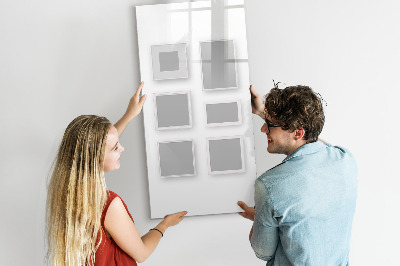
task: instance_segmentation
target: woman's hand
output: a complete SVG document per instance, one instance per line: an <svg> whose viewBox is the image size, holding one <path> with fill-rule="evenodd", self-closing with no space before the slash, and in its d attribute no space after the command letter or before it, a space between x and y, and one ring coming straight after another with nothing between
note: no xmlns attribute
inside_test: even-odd
<svg viewBox="0 0 400 266"><path fill-rule="evenodd" d="M251 84L249 89L251 94L251 101L252 109L252 113L258 115L263 119L265 119L265 110L264 112L265 107L263 102L260 96L256 92L253 88Z"/></svg>
<svg viewBox="0 0 400 266"><path fill-rule="evenodd" d="M131 98L124 116L126 116L126 117L129 121L136 117L141 111L143 106L146 99L146 95L142 95L142 97L140 97L140 95L144 82L141 82L136 92Z"/></svg>
<svg viewBox="0 0 400 266"><path fill-rule="evenodd" d="M131 98L126 111L125 113L119 121L114 125L118 132L118 135L121 136L126 127L130 122L130 121L138 115L141 111L143 106L146 99L146 95L140 96L141 91L144 84L144 82L142 82L138 88L136 92Z"/></svg>
<svg viewBox="0 0 400 266"><path fill-rule="evenodd" d="M189 212L185 211L182 211L184 212L180 212L168 215L165 216L163 221L167 227L174 226L181 222L186 214Z"/></svg>
<svg viewBox="0 0 400 266"><path fill-rule="evenodd" d="M176 213L167 215L164 218L155 228L159 230L164 234L168 227L174 226L181 222L186 214L189 213L186 211Z"/></svg>

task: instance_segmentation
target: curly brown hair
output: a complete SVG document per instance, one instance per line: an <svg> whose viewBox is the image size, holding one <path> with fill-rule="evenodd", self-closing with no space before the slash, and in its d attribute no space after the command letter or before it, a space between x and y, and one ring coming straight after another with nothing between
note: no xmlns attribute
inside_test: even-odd
<svg viewBox="0 0 400 266"><path fill-rule="evenodd" d="M265 96L265 107L268 114L282 126L282 129L292 132L297 129L302 129L306 132L303 138L308 143L314 142L318 140L318 137L322 130L324 125L325 119L322 102L323 100L321 96L313 91L310 87L301 85L295 86L290 86L283 89L279 89L276 84L274 88Z"/></svg>

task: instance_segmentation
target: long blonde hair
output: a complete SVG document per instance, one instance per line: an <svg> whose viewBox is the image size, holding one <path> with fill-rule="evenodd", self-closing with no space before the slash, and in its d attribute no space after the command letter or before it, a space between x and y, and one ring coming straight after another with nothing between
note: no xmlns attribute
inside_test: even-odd
<svg viewBox="0 0 400 266"><path fill-rule="evenodd" d="M103 166L107 136L111 124L107 118L91 115L83 115L74 119L66 128L55 162L48 190L46 213L48 248L47 257L53 265L94 265L95 253L101 241L101 227L100 220L107 197L104 176Z"/></svg>

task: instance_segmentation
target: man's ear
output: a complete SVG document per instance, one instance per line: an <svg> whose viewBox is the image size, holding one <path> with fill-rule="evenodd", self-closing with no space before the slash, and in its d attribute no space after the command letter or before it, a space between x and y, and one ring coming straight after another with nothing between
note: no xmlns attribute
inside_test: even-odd
<svg viewBox="0 0 400 266"><path fill-rule="evenodd" d="M294 133L294 139L296 140L300 140L304 137L305 133L304 129L298 129L294 131L295 135Z"/></svg>

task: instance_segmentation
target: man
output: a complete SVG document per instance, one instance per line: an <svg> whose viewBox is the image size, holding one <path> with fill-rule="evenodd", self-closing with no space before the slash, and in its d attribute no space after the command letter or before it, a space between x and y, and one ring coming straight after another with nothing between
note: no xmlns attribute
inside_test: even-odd
<svg viewBox="0 0 400 266"><path fill-rule="evenodd" d="M255 208L249 207L243 202L237 202L244 211L239 215L254 221L250 236L250 241L257 258L267 261L267 265L315 265L319 266L342 265L348 265L351 229L356 202L357 186L357 168L355 160L348 150L327 144L318 139L325 121L321 98L307 86L294 86L283 89L273 88L266 96L264 105L258 94L250 87L253 113L266 121L260 130L267 135L268 143L268 152L288 155L282 163L267 171L255 181Z"/></svg>

